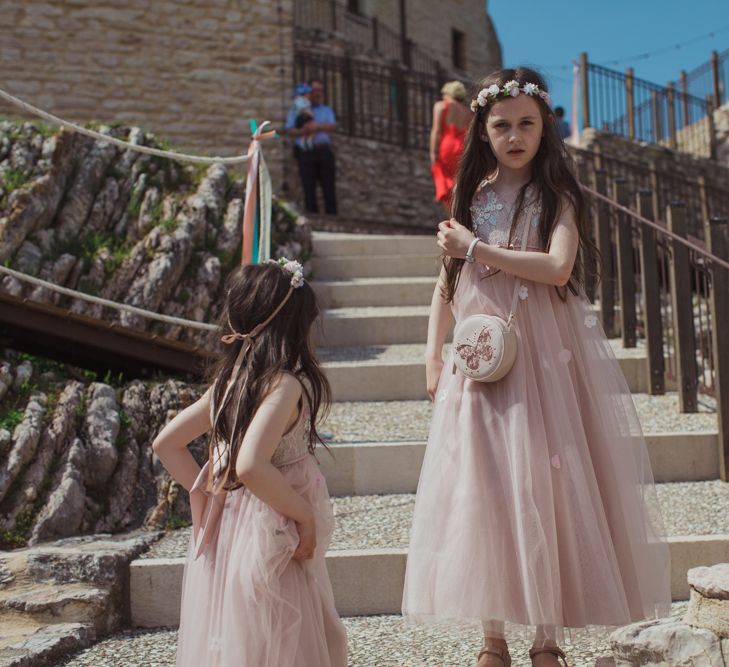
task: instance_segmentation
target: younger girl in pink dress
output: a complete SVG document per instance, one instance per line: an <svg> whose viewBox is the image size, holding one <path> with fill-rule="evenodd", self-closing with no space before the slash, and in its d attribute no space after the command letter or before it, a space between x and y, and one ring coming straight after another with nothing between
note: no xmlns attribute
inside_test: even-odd
<svg viewBox="0 0 729 667"><path fill-rule="evenodd" d="M580 285L578 250L592 251L586 235L586 207L557 133L543 79L529 68L496 71L481 83L455 188L454 219L439 223L438 243L446 257L430 312L426 363L427 387L435 406L417 494L407 566L403 613L416 621L465 620L481 623L485 638L477 667L510 667L507 637L520 630L534 640L529 656L535 667L554 666L567 659L558 645L568 634L605 630L647 617L663 616L670 610L670 562L645 443L629 390L618 363ZM468 380L448 362L444 367L441 352L450 323L480 312L508 318L516 280L521 280L514 325L519 345L514 365L505 377L492 383Z"/></svg>
<svg viewBox="0 0 729 667"><path fill-rule="evenodd" d="M299 263L281 260L258 265L244 265L230 276L220 330L227 349L213 373L211 385L202 398L175 417L156 438L152 447L175 480L190 491L193 531L184 572L177 667L347 667L346 633L337 613L324 559L333 529L333 515L326 484L312 451L319 440L315 425L320 405L329 403L329 386L312 352L311 327L319 312L313 290L304 280ZM186 445L210 430L208 462L200 469Z"/></svg>

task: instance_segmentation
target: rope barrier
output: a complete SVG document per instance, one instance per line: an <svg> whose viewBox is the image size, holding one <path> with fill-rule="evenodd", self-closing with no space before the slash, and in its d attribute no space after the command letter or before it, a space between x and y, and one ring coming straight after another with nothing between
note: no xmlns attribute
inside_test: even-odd
<svg viewBox="0 0 729 667"><path fill-rule="evenodd" d="M585 185L579 184L583 191L596 198L612 206L622 212L651 227L663 235L681 243L710 261L719 265L724 268L729 270L729 262L717 256L703 248L699 245L685 238L680 236L669 230L662 224L648 219L603 195Z"/></svg>
<svg viewBox="0 0 729 667"><path fill-rule="evenodd" d="M218 326L192 320L164 315L126 304L120 303L97 297L52 283L9 268L4 266L0 266L0 272L27 283L47 288L58 293L99 305L134 314L150 319L170 324L206 331L212 331L217 330Z"/></svg>
<svg viewBox="0 0 729 667"><path fill-rule="evenodd" d="M101 141L113 144L121 148L158 157L162 157L180 161L211 165L216 164L237 164L244 163L250 160L250 154L227 157L206 157L169 151L130 143L83 127L75 123L62 119L25 102L6 92L0 88L0 97L29 113L62 127L70 128L79 133ZM268 122L264 122L261 127L265 126Z"/></svg>

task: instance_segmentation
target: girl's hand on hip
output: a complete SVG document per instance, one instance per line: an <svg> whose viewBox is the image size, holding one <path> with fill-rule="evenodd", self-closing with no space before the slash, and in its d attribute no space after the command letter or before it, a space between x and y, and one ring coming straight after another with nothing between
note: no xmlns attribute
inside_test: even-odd
<svg viewBox="0 0 729 667"><path fill-rule="evenodd" d="M299 535L299 543L292 557L297 560L308 560L313 558L316 545L316 532L315 521L313 518L305 522L296 522L296 528Z"/></svg>
<svg viewBox="0 0 729 667"><path fill-rule="evenodd" d="M438 226L439 230L437 234L437 243L445 255L449 257L460 258L464 258L471 242L474 238L474 234L464 226L459 223L455 219L441 221Z"/></svg>
<svg viewBox="0 0 729 667"><path fill-rule="evenodd" d="M435 395L444 364L442 360L440 361L435 359L426 361L426 389L431 401L434 401Z"/></svg>

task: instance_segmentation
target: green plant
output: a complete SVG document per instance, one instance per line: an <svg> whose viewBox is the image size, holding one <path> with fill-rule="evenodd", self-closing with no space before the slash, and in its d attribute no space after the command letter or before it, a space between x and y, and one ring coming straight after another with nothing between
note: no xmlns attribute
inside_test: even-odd
<svg viewBox="0 0 729 667"><path fill-rule="evenodd" d="M24 413L20 410L12 409L0 415L0 428L7 430L12 432L15 427L22 421Z"/></svg>
<svg viewBox="0 0 729 667"><path fill-rule="evenodd" d="M174 515L170 516L165 525L165 528L169 530L174 530L190 526L192 524L189 520L179 516Z"/></svg>

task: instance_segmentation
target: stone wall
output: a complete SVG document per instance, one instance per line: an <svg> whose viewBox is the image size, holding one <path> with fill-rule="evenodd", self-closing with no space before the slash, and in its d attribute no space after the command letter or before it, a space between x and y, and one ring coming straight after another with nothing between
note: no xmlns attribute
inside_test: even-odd
<svg viewBox="0 0 729 667"><path fill-rule="evenodd" d="M390 231L401 232L435 233L438 222L445 217L443 206L434 201L435 191L430 172L428 153L422 149L405 150L393 145L385 145L369 140L339 135L334 140L337 168L338 220L331 218L320 218L313 221L314 227L322 229L379 233ZM297 173L292 172L291 185L294 199L303 199ZM319 189L319 209L323 211L323 200Z"/></svg>
<svg viewBox="0 0 729 667"><path fill-rule="evenodd" d="M451 30L456 29L465 34L464 52L466 61L464 74L473 79L481 78L500 66L502 61L501 48L494 27L488 14L486 0L410 0L406 7L407 36L440 62L447 69L452 67ZM372 13L386 25L396 32L400 31L399 3L391 0L371 0Z"/></svg>
<svg viewBox="0 0 729 667"><path fill-rule="evenodd" d="M123 4L112 0L8 0L0 4L0 79L6 91L60 116L79 121L124 122L144 127L170 143L177 150L190 150L209 155L232 155L244 152L249 140L248 118L283 123L292 74L292 0L250 0L243 4L235 0L161 0L157 2L126 0ZM276 186L280 180L282 150L270 149L267 156ZM0 115L21 116L14 107L0 103Z"/></svg>
<svg viewBox="0 0 729 667"><path fill-rule="evenodd" d="M729 166L729 102L715 110L714 115L715 138L716 144L716 157L719 162Z"/></svg>

